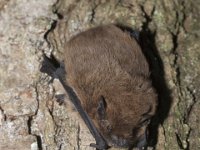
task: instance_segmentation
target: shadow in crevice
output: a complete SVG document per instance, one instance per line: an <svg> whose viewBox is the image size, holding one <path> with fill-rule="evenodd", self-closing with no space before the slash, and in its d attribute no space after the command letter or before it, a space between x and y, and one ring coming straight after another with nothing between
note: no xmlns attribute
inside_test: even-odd
<svg viewBox="0 0 200 150"><path fill-rule="evenodd" d="M130 35L136 39L140 45L143 52L149 64L151 73L152 83L158 94L158 107L156 115L153 117L151 122L149 126L148 146L155 147L157 143L158 139L158 131L159 125L162 125L164 121L167 117L170 110L172 100L171 96L171 92L167 86L165 78L165 75L163 62L156 46L155 40L156 32L151 32L148 28L148 23L144 24L141 32L133 31L130 27L126 27L121 25L116 25L124 31L126 31L130 33Z"/></svg>
<svg viewBox="0 0 200 150"><path fill-rule="evenodd" d="M171 96L171 92L167 86L165 78L164 65L162 60L155 43L155 38L156 32L152 33L149 29L144 26L143 29L140 34L139 42L141 47L144 54L145 55L150 67L151 73L152 82L154 87L157 91L158 95L158 107L157 112L151 123L149 127L149 132L150 130L148 142L149 146L155 147L156 144L158 139L158 129L160 124L162 125L164 121L168 116L171 106L172 100Z"/></svg>

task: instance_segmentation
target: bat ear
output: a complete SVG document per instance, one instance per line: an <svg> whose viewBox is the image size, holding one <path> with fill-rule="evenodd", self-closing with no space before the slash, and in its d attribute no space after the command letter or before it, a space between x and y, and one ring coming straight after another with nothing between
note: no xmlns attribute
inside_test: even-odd
<svg viewBox="0 0 200 150"><path fill-rule="evenodd" d="M98 115L100 119L100 120L104 120L106 116L106 109L107 105L104 97L103 96L99 96L101 97L98 99L98 105L97 109Z"/></svg>

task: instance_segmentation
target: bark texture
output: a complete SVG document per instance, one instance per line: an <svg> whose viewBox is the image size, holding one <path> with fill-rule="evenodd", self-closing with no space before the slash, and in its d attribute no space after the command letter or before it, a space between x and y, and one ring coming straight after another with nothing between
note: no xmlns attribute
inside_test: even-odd
<svg viewBox="0 0 200 150"><path fill-rule="evenodd" d="M17 149L30 150L93 150L89 145L94 140L89 131L79 117L65 94L65 104L59 104L56 100L56 95L64 93L62 87L58 81L54 80L53 84L49 83L50 79L47 75L40 73L39 70L43 51L47 54L53 53L58 59L62 60L63 48L63 44L73 36L92 27L104 24L115 23L139 32L141 46L149 62L152 72L153 83L159 94L159 107L157 115L152 122L149 143L150 149L161 150L199 150L200 148L200 81L200 23L200 1L188 0L187 1L181 0L56 0L0 0L0 150L13 150Z"/></svg>

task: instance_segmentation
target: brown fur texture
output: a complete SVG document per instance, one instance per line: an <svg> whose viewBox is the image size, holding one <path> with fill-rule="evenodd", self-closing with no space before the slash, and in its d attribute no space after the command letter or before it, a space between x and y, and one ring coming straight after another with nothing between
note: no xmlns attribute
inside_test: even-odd
<svg viewBox="0 0 200 150"><path fill-rule="evenodd" d="M147 127L141 123L147 118L153 116L156 110L157 100L157 95L151 83L148 63L139 46L135 39L131 38L129 34L123 31L115 25L107 25L94 28L79 34L66 43L64 55L64 62L67 73L66 77L67 83L71 86L78 96L84 109L89 115L104 138L108 141L111 146L118 146L125 147L136 144L145 133Z"/></svg>

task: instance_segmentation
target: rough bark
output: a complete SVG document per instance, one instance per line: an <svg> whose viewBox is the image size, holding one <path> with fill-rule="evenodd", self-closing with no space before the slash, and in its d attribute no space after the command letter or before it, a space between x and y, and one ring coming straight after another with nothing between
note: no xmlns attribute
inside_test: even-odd
<svg viewBox="0 0 200 150"><path fill-rule="evenodd" d="M36 150L57 149L61 150L82 149L94 149L88 146L94 140L90 133L81 120L66 96L66 103L60 105L56 100L55 95L59 93L63 93L63 89L56 79L52 85L48 76L39 71L43 51L48 54L53 53L58 59L62 60L63 48L63 44L73 36L80 32L92 27L104 24L115 23L131 29L136 30L140 33L140 43L145 55L149 62L152 72L153 83L159 94L159 105L158 112L151 125L149 145L157 150L177 150L181 149L188 150L196 150L200 149L200 102L199 98L200 72L200 41L200 1L186 0L89 0L14 0L0 0L0 150L29 149Z"/></svg>

